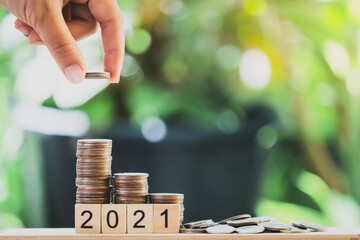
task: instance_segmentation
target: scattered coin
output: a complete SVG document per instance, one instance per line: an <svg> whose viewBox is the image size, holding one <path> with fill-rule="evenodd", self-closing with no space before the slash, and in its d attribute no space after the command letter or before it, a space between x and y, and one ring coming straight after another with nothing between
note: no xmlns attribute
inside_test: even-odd
<svg viewBox="0 0 360 240"><path fill-rule="evenodd" d="M280 230L281 233L307 233L311 231L308 229L300 228L292 226L290 230Z"/></svg>
<svg viewBox="0 0 360 240"><path fill-rule="evenodd" d="M110 73L108 72L87 72L85 76L86 79L106 79L110 78Z"/></svg>
<svg viewBox="0 0 360 240"><path fill-rule="evenodd" d="M278 222L262 222L258 225L263 227L267 230L273 231L290 230L292 226L289 224L282 223Z"/></svg>
<svg viewBox="0 0 360 240"><path fill-rule="evenodd" d="M212 234L229 234L234 232L235 230L235 228L231 226L225 224L221 224L219 225L218 225L206 228L206 232Z"/></svg>
<svg viewBox="0 0 360 240"><path fill-rule="evenodd" d="M252 226L245 226L237 228L236 227L236 232L240 233L241 234L254 234L261 233L266 229L262 226L254 225Z"/></svg>
<svg viewBox="0 0 360 240"><path fill-rule="evenodd" d="M185 228L180 228L180 233L206 233L206 229L201 229Z"/></svg>
<svg viewBox="0 0 360 240"><path fill-rule="evenodd" d="M222 224L227 223L227 221L237 220L240 219L249 218L252 216L249 214L243 214L235 216L219 221L221 222L218 223Z"/></svg>
<svg viewBox="0 0 360 240"><path fill-rule="evenodd" d="M210 227L216 225L216 223L211 219L206 219L208 220L203 220L199 221L191 222L184 224L184 227L187 228L205 228Z"/></svg>
<svg viewBox="0 0 360 240"><path fill-rule="evenodd" d="M292 221L291 224L296 227L304 229L307 229L301 225L300 226L300 222Z"/></svg>
<svg viewBox="0 0 360 240"><path fill-rule="evenodd" d="M258 220L260 220L260 222L276 222L276 218L268 216L259 216L257 217L253 217L253 219Z"/></svg>
<svg viewBox="0 0 360 240"><path fill-rule="evenodd" d="M319 224L309 222L299 221L294 221L290 223L293 223L291 224L297 227L303 228L307 228L311 229L315 231L326 231L326 227Z"/></svg>
<svg viewBox="0 0 360 240"><path fill-rule="evenodd" d="M227 221L227 224L234 227L237 227L250 225L254 225L261 222L261 219L257 217L252 217L254 218L248 218L236 220Z"/></svg>

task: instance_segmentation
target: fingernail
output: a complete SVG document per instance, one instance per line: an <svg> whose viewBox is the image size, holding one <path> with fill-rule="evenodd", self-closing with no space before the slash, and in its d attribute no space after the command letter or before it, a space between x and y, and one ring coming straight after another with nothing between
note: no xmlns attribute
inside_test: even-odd
<svg viewBox="0 0 360 240"><path fill-rule="evenodd" d="M29 41L28 39L28 44L31 46L39 45L43 45L42 41Z"/></svg>
<svg viewBox="0 0 360 240"><path fill-rule="evenodd" d="M29 29L23 26L18 26L17 29L18 30L21 32L27 37L30 33Z"/></svg>
<svg viewBox="0 0 360 240"><path fill-rule="evenodd" d="M77 83L81 82L84 76L83 77L83 72L79 65L75 64L74 64L65 68L65 73L68 80L73 83Z"/></svg>

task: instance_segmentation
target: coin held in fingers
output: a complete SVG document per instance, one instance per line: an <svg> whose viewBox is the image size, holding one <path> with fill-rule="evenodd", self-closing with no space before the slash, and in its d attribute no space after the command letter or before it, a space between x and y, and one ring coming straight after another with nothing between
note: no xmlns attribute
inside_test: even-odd
<svg viewBox="0 0 360 240"><path fill-rule="evenodd" d="M110 73L108 72L87 72L85 76L85 79L107 79L111 77Z"/></svg>

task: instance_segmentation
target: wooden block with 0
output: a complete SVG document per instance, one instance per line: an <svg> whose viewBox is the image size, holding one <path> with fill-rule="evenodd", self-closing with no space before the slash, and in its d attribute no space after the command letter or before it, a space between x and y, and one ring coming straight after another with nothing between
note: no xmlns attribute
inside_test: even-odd
<svg viewBox="0 0 360 240"><path fill-rule="evenodd" d="M100 234L101 232L101 204L75 204L75 229L76 233L96 234Z"/></svg>
<svg viewBox="0 0 360 240"><path fill-rule="evenodd" d="M153 233L153 204L128 204L127 207L127 233Z"/></svg>
<svg viewBox="0 0 360 240"><path fill-rule="evenodd" d="M101 223L101 227L102 233L114 233L112 234L126 233L127 229L127 216L126 212L127 212L126 204L102 204L101 215L102 213Z"/></svg>
<svg viewBox="0 0 360 240"><path fill-rule="evenodd" d="M154 233L179 233L180 223L180 205L178 204L154 204Z"/></svg>

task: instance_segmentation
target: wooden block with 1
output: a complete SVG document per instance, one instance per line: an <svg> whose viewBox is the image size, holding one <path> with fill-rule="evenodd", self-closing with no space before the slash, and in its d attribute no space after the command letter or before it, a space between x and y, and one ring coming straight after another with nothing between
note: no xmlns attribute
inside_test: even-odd
<svg viewBox="0 0 360 240"><path fill-rule="evenodd" d="M154 233L179 233L180 223L180 205L178 204L154 204Z"/></svg>

